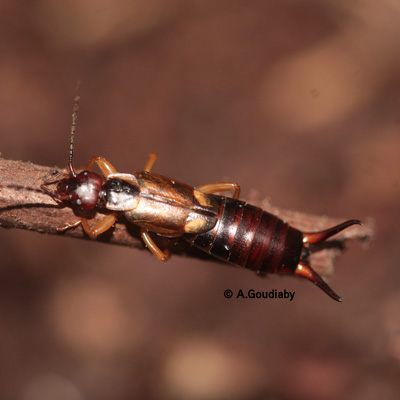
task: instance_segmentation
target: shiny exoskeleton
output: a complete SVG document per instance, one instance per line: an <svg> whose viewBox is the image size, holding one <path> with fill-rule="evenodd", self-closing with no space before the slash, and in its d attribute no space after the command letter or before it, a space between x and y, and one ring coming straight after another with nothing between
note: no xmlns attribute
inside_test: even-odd
<svg viewBox="0 0 400 400"><path fill-rule="evenodd" d="M88 235L97 236L110 229L119 217L123 215L127 220L139 226L142 238L147 246L161 261L168 260L168 253L159 249L148 233L152 232L167 237L182 237L193 245L224 261L253 270L262 275L269 273L289 274L306 278L315 284L336 301L343 301L311 267L308 261L309 245L320 242L354 224L362 224L357 220L350 220L322 232L304 233L292 227L276 216L256 207L239 200L240 188L237 183L212 183L195 188L167 177L152 173L151 170L157 157L153 152L150 156L143 171L133 174L119 173L106 159L96 156L90 160L84 171L77 173L73 165L73 148L79 96L75 101L71 132L68 173L61 173L52 179L44 182L42 189L60 203L67 203L82 210L106 209L111 212L93 227L86 218L80 218L59 228L60 231L75 227L81 224ZM215 195L215 192L233 191L233 198ZM100 169L103 176L91 171L95 163ZM47 187L52 184L56 184L56 188L53 192Z"/></svg>
<svg viewBox="0 0 400 400"><path fill-rule="evenodd" d="M291 226L278 217L250 204L231 198L213 195L219 205L218 222L212 230L192 236L185 235L187 240L193 245L224 261L255 271L262 276L269 273L284 274L289 274L306 278L326 292L329 296L338 301L343 301L310 266L308 260L310 252L308 248L310 244L315 244L322 241L354 224L362 224L357 220L350 220L323 231L308 233L303 232Z"/></svg>

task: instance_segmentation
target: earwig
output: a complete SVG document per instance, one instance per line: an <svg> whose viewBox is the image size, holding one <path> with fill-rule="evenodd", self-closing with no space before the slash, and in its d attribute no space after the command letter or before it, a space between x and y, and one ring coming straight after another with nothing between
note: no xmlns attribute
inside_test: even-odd
<svg viewBox="0 0 400 400"><path fill-rule="evenodd" d="M92 157L84 170L78 174L73 165L74 139L79 99L78 94L75 98L69 148L68 173L59 174L51 180L46 180L40 188L48 194L58 203L65 203L82 210L106 209L111 212L92 227L86 218L82 217L59 228L62 231L82 225L85 232L90 236L97 236L105 232L113 226L117 219L123 215L128 221L139 226L142 239L151 252L162 261L167 261L169 253L160 249L150 236L149 231L165 237L183 237L187 242L216 257L229 263L255 271L262 276L271 273L299 276L308 279L336 301L343 301L312 268L309 263L310 245L319 243L355 224L363 224L358 220L351 220L319 232L303 232L291 226L278 217L250 204L239 200L240 186L236 183L230 182L206 184L195 188L175 180L150 172L158 156L154 153L150 154L143 170L134 174L118 173L112 164L102 157ZM232 197L219 196L213 193L233 191ZM94 164L98 166L104 177L92 171ZM56 184L55 190L49 190L48 185Z"/></svg>

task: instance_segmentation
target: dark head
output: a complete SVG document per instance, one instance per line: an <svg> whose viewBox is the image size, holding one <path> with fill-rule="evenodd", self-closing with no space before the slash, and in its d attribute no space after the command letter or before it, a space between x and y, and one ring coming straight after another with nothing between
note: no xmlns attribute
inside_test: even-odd
<svg viewBox="0 0 400 400"><path fill-rule="evenodd" d="M96 173L88 171L83 171L75 176L71 176L60 180L57 184L56 191L51 195L57 201L70 203L73 206L75 206L85 210L89 210L95 208L98 202L99 196L103 183L102 177Z"/></svg>
<svg viewBox="0 0 400 400"><path fill-rule="evenodd" d="M84 210L89 210L95 208L99 201L100 194L103 184L103 179L99 174L88 171L83 171L75 176L63 173L56 176L54 179L45 181L43 185L41 185L41 189L48 194L55 200L60 203L68 203L73 206L80 208ZM57 184L55 191L49 190L48 185Z"/></svg>

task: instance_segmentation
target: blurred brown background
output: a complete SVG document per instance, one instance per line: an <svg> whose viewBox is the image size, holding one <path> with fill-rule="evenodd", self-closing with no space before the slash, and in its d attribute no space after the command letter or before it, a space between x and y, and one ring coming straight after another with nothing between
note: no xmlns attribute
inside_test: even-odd
<svg viewBox="0 0 400 400"><path fill-rule="evenodd" d="M78 78L82 83L76 152L76 165L84 165L93 154L107 157L121 173L141 170L150 151L160 153L154 171L194 185L228 179L241 183L243 198L268 199L275 205L310 213L347 218L375 218L378 234L368 249L355 242L338 261L332 286L346 301L339 305L308 282L272 276L263 281L252 273L211 262L175 256L165 265L148 252L15 230L0 230L0 399L34 400L53 399L204 399L399 399L400 377L400 184L400 2L391 0L331 1L192 0L34 1L0 1L0 149L2 157L61 167L66 166L74 89ZM226 289L295 290L295 300L226 300L222 293Z"/></svg>

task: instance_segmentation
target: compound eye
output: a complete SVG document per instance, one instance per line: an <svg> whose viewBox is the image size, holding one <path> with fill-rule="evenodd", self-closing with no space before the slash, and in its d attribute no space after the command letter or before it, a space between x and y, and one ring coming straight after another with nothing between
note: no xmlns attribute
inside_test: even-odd
<svg viewBox="0 0 400 400"><path fill-rule="evenodd" d="M64 179L58 182L56 190L55 193L56 198L57 198L62 201L67 200L71 200L71 194L75 192L77 185L75 178L71 178L67 179Z"/></svg>
<svg viewBox="0 0 400 400"><path fill-rule="evenodd" d="M69 188L68 181L64 179L65 180L60 181L58 185L57 190L59 194L67 194L69 190Z"/></svg>

